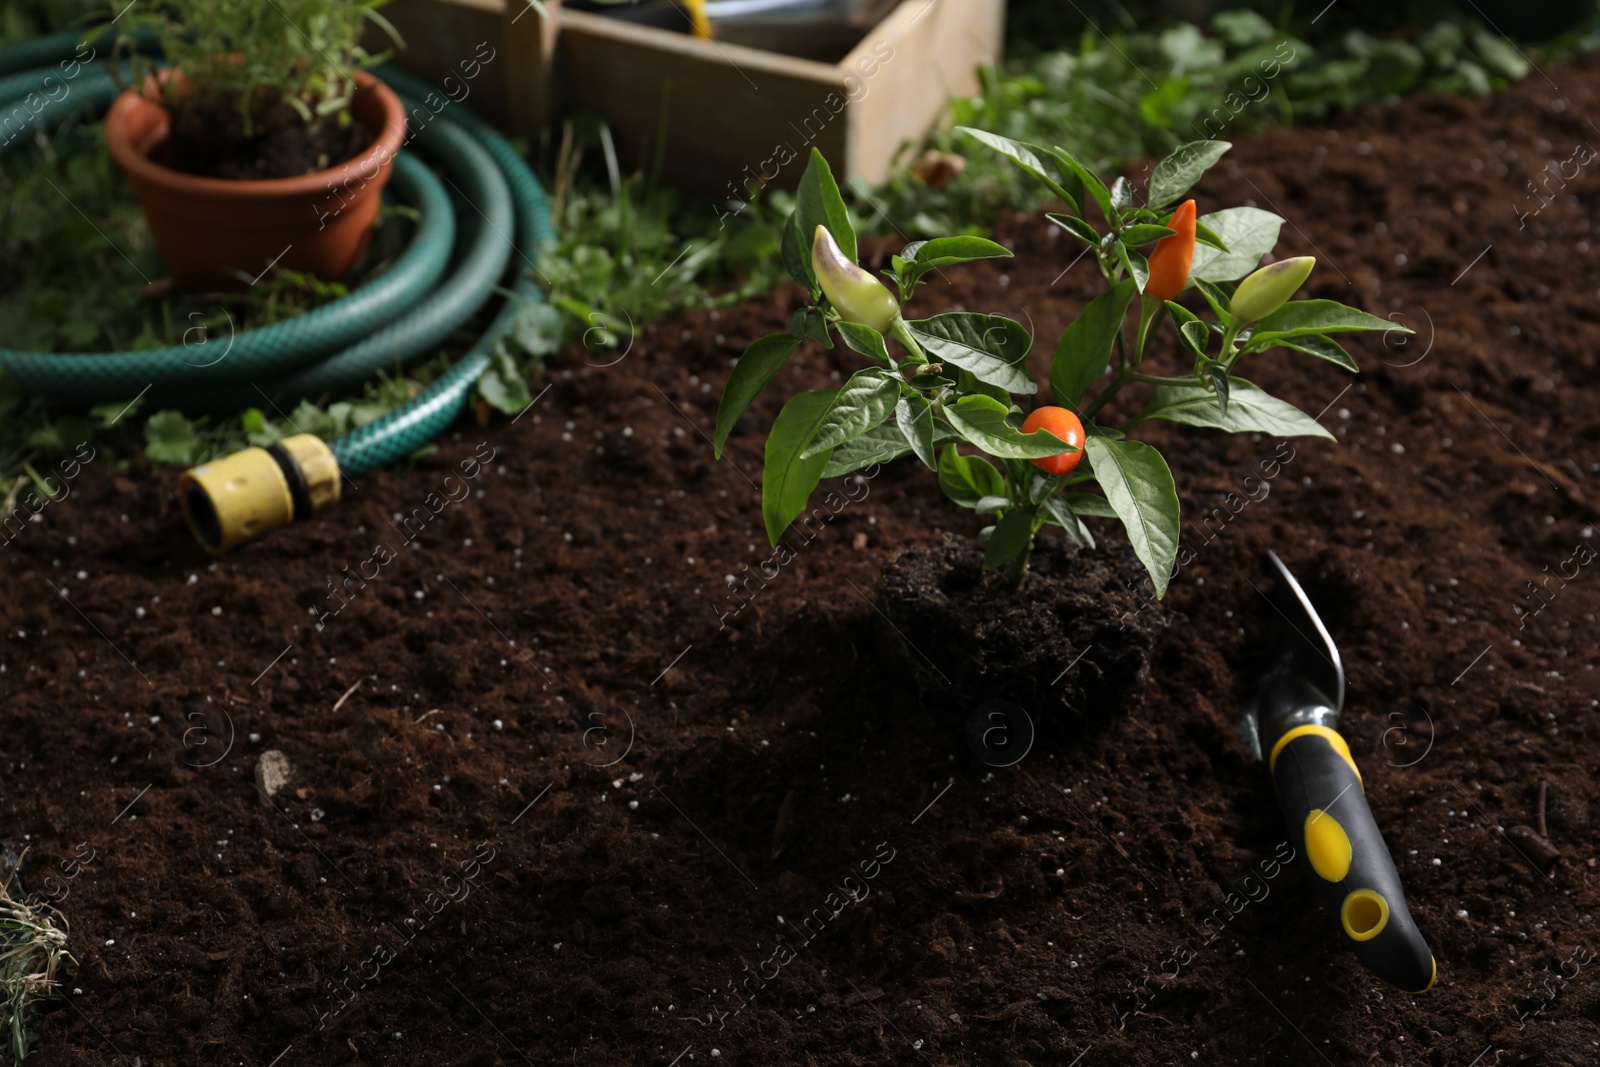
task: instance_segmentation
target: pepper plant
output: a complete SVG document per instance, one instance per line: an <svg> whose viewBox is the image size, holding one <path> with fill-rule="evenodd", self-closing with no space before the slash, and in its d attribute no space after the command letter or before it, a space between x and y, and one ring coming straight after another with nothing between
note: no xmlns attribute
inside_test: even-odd
<svg viewBox="0 0 1600 1067"><path fill-rule="evenodd" d="M1021 587L1036 536L1049 524L1082 548L1095 547L1084 517L1120 519L1159 596L1164 595L1179 548L1179 503L1170 469L1157 449L1127 434L1154 419L1227 431L1333 438L1315 419L1238 375L1240 360L1269 348L1284 347L1357 372L1356 362L1329 334L1347 331L1404 331L1403 327L1330 300L1290 300L1315 265L1309 256L1256 265L1276 244L1283 218L1255 207L1233 207L1200 216L1184 194L1231 146L1225 141L1197 141L1182 145L1153 169L1142 203L1126 177L1105 183L1069 154L962 127L960 132L1012 161L1069 209L1046 217L1088 246L1106 286L1060 337L1049 371L1050 402L1026 412L1013 399L1038 394L1026 365L1033 339L1023 325L1004 316L961 311L908 319L907 308L927 275L967 262L1013 255L984 237L958 236L912 242L882 271L897 291L857 265L856 235L828 164L814 149L781 240L786 269L810 296L783 332L760 338L738 360L720 400L714 444L719 457L732 427L800 345L811 340L832 349L834 334L868 363L838 388L795 394L780 411L766 442L761 511L772 544L802 512L819 481L912 454L935 473L947 497L990 521L980 532L986 569L1005 567ZM1185 374L1155 374L1144 361L1165 321L1172 322ZM1102 421L1108 403L1132 385L1148 392L1141 411L1124 422ZM1176 299L1192 288L1191 308Z"/></svg>

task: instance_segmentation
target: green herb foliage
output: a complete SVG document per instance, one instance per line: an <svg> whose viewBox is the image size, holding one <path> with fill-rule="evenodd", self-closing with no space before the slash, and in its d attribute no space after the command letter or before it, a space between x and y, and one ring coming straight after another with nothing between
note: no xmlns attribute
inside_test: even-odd
<svg viewBox="0 0 1600 1067"><path fill-rule="evenodd" d="M389 53L373 54L361 44L368 23L376 24L398 45L398 35L378 11L388 0L273 0L264 4L231 0L164 0L156 4L133 5L117 23L128 36L144 31L160 40L166 61L183 72L188 85L172 80L162 83L162 98L168 108L180 107L204 91L223 95L238 105L246 135L263 110L281 103L295 110L306 124L328 116L344 117L355 92L354 72L382 61ZM133 51L133 73L137 82L154 71L154 63Z"/></svg>

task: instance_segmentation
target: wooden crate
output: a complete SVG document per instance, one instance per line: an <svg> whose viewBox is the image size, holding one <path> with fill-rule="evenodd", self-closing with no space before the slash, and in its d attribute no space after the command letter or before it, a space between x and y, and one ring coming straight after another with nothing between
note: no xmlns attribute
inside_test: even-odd
<svg viewBox="0 0 1600 1067"><path fill-rule="evenodd" d="M483 118L501 125L509 121L509 64L506 52L505 0L394 0L380 11L398 30L407 47L395 57L400 66L436 87L440 94L463 102ZM391 47L388 38L373 28L368 30L365 43L375 50ZM468 70L477 72L469 82L463 77ZM493 55L486 63L481 60L485 55Z"/></svg>
<svg viewBox="0 0 1600 1067"><path fill-rule="evenodd" d="M518 132L532 135L555 117L587 109L609 122L625 167L647 168L654 157L665 107L664 179L674 185L722 199L771 183L793 187L813 146L825 153L839 178L883 182L904 142L920 142L952 97L978 91L977 68L1000 59L1005 0L904 0L849 55L834 65L649 28L599 15L562 9L558 0L545 0L542 13L529 10L525 0L394 0L383 12L408 32L409 51L400 62L426 77L438 77L489 31L483 17L492 10L502 19L495 45L503 49L490 69L504 81L504 115ZM453 14L470 30L444 30Z"/></svg>

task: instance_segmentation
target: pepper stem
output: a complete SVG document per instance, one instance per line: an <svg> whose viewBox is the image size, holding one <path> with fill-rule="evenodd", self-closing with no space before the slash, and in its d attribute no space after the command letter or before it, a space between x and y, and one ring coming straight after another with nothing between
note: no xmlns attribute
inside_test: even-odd
<svg viewBox="0 0 1600 1067"><path fill-rule="evenodd" d="M1031 534L1028 543L1022 552L1008 565L1007 574L1012 583L1014 589L1020 591L1024 586L1030 571L1030 562L1034 538Z"/></svg>
<svg viewBox="0 0 1600 1067"><path fill-rule="evenodd" d="M1235 357L1233 346L1239 327L1231 318L1226 328L1222 338L1219 357L1226 368L1231 368Z"/></svg>
<svg viewBox="0 0 1600 1067"><path fill-rule="evenodd" d="M921 364L927 362L927 358L901 315L896 314L889 327L888 336L899 342L907 351L912 362Z"/></svg>

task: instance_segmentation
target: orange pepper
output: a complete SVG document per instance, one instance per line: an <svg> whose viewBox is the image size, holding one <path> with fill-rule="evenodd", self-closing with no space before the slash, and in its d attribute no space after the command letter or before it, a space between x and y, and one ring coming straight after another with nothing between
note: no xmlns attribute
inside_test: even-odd
<svg viewBox="0 0 1600 1067"><path fill-rule="evenodd" d="M1149 277L1144 291L1150 296L1165 300L1174 299L1184 288L1188 280L1196 242L1196 201L1191 199L1181 204L1165 225L1175 233L1159 241L1148 257Z"/></svg>

